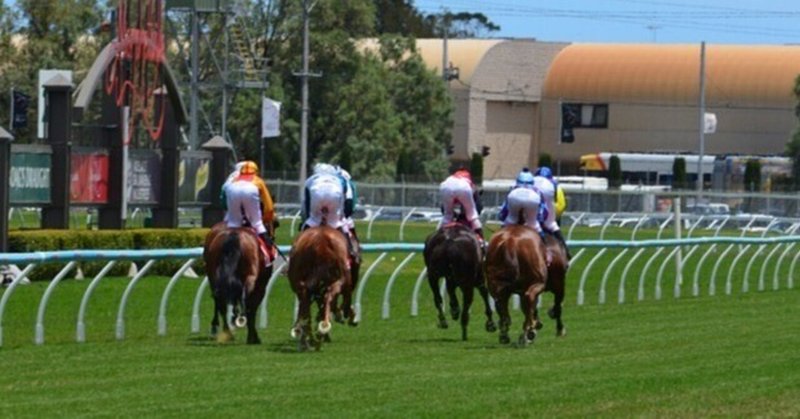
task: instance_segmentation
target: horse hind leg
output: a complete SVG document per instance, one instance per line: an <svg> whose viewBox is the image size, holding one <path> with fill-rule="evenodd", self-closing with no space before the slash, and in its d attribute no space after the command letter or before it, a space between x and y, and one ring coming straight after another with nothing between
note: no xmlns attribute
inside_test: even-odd
<svg viewBox="0 0 800 419"><path fill-rule="evenodd" d="M564 298L563 291L560 295L556 295L554 304L548 311L548 315L551 319L555 319L557 324L556 329L556 336L561 337L566 336L566 329L563 323L562 318L562 303Z"/></svg>
<svg viewBox="0 0 800 419"><path fill-rule="evenodd" d="M499 320L499 342L502 344L510 344L509 332L511 321L509 312L508 303L510 296L506 291L503 291L501 295L498 295L495 301Z"/></svg>
<svg viewBox="0 0 800 419"><path fill-rule="evenodd" d="M478 290L480 295L483 300L485 309L485 314L487 318L485 325L486 332L494 332L498 329L493 319L493 314L489 300L488 290L485 285L481 282L478 286Z"/></svg>
<svg viewBox="0 0 800 419"><path fill-rule="evenodd" d="M465 341L467 340L468 329L469 319L469 311L473 301L474 295L474 290L472 286L467 286L462 288L463 298L464 298L463 307L461 314L462 340Z"/></svg>
<svg viewBox="0 0 800 419"><path fill-rule="evenodd" d="M454 280L450 279L446 279L446 289L448 294L451 316L453 320L458 320L461 314L461 307L460 307L456 292L456 286Z"/></svg>
<svg viewBox="0 0 800 419"><path fill-rule="evenodd" d="M437 326L442 329L448 328L447 320L446 320L443 309L443 301L438 284L438 278L433 276L429 272L428 282L432 292L435 306L437 310L438 316L438 322Z"/></svg>
<svg viewBox="0 0 800 419"><path fill-rule="evenodd" d="M538 311L536 308L539 296L544 288L544 284L540 283L532 286L525 292L521 299L521 307L525 315L525 320L523 326L523 332L520 336L519 341L520 346L526 346L535 340L537 332L537 327L540 322L538 318Z"/></svg>

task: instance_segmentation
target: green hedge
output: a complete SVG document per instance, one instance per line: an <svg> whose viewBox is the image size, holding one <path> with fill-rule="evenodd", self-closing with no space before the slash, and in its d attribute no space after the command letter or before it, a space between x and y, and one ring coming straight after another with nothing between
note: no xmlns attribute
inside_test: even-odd
<svg viewBox="0 0 800 419"><path fill-rule="evenodd" d="M14 252L27 252L84 249L117 249L121 250L165 248L185 248L202 246L208 229L140 229L136 230L31 230L13 231L9 233L9 251ZM35 268L28 277L33 280L51 280L65 264L61 263L45 263ZM155 275L172 275L185 261L164 260L156 263L150 272ZM107 262L81 262L79 266L86 277L95 276ZM121 276L126 275L130 268L130 262L121 262L113 267L109 275ZM192 267L201 275L204 267L202 261L198 261Z"/></svg>

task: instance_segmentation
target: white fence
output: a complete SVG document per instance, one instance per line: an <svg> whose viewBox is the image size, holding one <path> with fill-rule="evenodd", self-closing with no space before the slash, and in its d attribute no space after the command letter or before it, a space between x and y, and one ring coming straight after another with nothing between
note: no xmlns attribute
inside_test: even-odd
<svg viewBox="0 0 800 419"><path fill-rule="evenodd" d="M726 294L732 294L735 279L741 279L741 292L750 291L750 271L759 262L757 290L766 290L771 268L772 289L779 290L781 280L785 279L786 287L794 288L793 277L800 253L794 249L800 239L795 233L800 224L793 224L786 229L776 230L777 221L771 221L758 237L744 237L744 233L754 225L756 218L752 219L739 237L719 236L719 232L729 219L717 224L714 235L692 238L691 234L702 221L702 217L690 228L687 239L661 239L661 234L672 219L668 217L659 227L657 239L636 240L636 233L649 217L643 216L635 223L630 240L604 240L603 236L617 216L612 214L604 223L598 240L570 240L569 244L575 253L571 263L570 276L579 276L577 304L582 305L589 290L596 290L599 304L605 303L611 276L619 263L627 260L620 277L617 294L619 303L625 302L628 276L638 261L645 261L638 276L637 299L644 299L649 282L656 299L662 298L662 289L667 279L665 273L669 264L673 266L673 296L680 299L684 278L691 276L691 295L700 296L702 281L706 281L708 295L716 295L718 270L728 262L724 288ZM118 340L125 339L125 311L131 292L157 260L185 260L184 264L173 274L162 293L157 320L157 335L166 335L168 325L166 314L171 292L177 282L202 254L202 248L128 251L90 250L0 254L0 264L25 264L25 268L11 283L0 298L0 347L3 343L3 318L6 305L23 279L36 265L47 262L67 263L49 283L39 303L36 320L34 343L42 345L45 341L45 313L53 292L58 285L80 261L107 261L106 265L90 282L81 300L76 328L76 342L84 342L86 309L95 289L118 261L147 261L126 286L117 311L115 335ZM355 304L357 319L361 319L364 291L377 267L386 261L389 253L406 254L393 270L386 283L381 304L381 318L389 318L392 289L400 275L423 247L420 243L363 244L364 253L378 253L361 277L356 291ZM267 328L269 298L277 278L287 268L285 263L276 266L268 284L265 298L260 309L258 327ZM194 300L191 327L193 334L200 331L200 303L209 284L205 279L200 282ZM419 294L425 279L425 269L416 276L411 299L411 316L417 316ZM710 255L717 251L711 274L702 274L711 264ZM738 277L736 268L743 264L745 269ZM573 225L578 225L583 217L579 216ZM767 237L770 232L778 235ZM648 248L652 252L645 257Z"/></svg>

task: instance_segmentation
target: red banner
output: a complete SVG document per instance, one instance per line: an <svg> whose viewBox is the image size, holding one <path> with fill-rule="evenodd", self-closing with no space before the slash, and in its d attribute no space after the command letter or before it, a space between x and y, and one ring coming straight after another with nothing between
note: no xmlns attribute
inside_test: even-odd
<svg viewBox="0 0 800 419"><path fill-rule="evenodd" d="M90 153L72 153L71 159L70 200L74 203L106 203L108 199L108 185L109 159L107 153L97 152Z"/></svg>

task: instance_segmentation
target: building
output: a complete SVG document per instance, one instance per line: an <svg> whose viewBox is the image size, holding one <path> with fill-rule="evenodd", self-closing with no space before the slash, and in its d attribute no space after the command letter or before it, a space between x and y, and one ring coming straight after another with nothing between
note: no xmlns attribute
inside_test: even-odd
<svg viewBox="0 0 800 419"><path fill-rule="evenodd" d="M581 155L602 152L697 152L699 148L700 117L699 113L700 45L618 44L574 44L539 42L532 40L448 40L449 62L459 69L460 78L449 82L457 107L453 136L455 160L464 160L484 146L490 146L491 154L485 159L484 178L510 178L524 165L535 166L541 152L553 156L555 170L563 174L577 174ZM705 135L705 153L721 155L731 154L774 155L784 152L786 142L798 125L794 110L797 103L793 88L800 71L800 46L760 46L706 45L705 90L706 112L715 114L717 121L716 133ZM442 40L419 40L418 47L428 65L438 70L442 64ZM562 135L564 111L572 115L572 137Z"/></svg>

